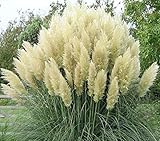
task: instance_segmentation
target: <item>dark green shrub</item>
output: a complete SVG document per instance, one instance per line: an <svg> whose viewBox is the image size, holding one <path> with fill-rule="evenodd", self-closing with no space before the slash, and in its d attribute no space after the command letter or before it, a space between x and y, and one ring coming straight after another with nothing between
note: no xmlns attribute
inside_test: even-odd
<svg viewBox="0 0 160 141"><path fill-rule="evenodd" d="M22 27L20 26L14 27L14 23L10 23L10 24L4 33L2 33L2 36L0 44L0 66L1 68L12 69L13 67L13 63L12 65L13 59L13 58L16 54L16 52L18 48L18 36L20 33L22 29Z"/></svg>

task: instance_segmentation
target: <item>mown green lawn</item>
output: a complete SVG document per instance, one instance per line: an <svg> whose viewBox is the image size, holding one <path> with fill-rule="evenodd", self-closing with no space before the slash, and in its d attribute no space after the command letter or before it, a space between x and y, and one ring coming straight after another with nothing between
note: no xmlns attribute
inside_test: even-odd
<svg viewBox="0 0 160 141"><path fill-rule="evenodd" d="M15 107L12 107L16 105L8 106L4 107L4 105L2 106L0 106L0 117L1 115L0 120L0 141L15 141L14 138L14 128L19 126L16 125L21 124L18 122L22 120L19 120L25 116L25 111L24 107L18 107L17 105L15 109Z"/></svg>

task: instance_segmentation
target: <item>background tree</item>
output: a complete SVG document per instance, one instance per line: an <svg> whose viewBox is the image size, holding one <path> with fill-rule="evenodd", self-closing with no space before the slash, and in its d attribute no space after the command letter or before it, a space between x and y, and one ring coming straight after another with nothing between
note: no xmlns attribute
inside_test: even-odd
<svg viewBox="0 0 160 141"><path fill-rule="evenodd" d="M125 0L125 13L126 19L129 24L131 27L131 31L134 37L138 39L140 42L141 48L141 62L142 70L144 70L153 62L158 61L156 62L160 65L160 19L160 12L159 14L160 8L160 1L158 0L143 0L139 1L131 0ZM160 97L160 73L157 79L156 84L153 88L152 86L152 91L156 96ZM158 97L153 97L156 98Z"/></svg>
<svg viewBox="0 0 160 141"><path fill-rule="evenodd" d="M111 13L112 17L115 13L114 12L116 11L114 11L116 7L114 5L114 1L112 0L95 0L94 3L89 7L93 8L92 7L96 9L101 7L104 8L105 12L110 13Z"/></svg>
<svg viewBox="0 0 160 141"><path fill-rule="evenodd" d="M32 45L37 43L38 41L39 30L40 30L43 25L43 23L42 19L38 16L39 17L33 17L35 18L31 19L30 23L28 24L27 25L24 30L24 31L20 33L20 35L18 39L18 47L20 48L22 45L23 41L27 41L31 43Z"/></svg>
<svg viewBox="0 0 160 141"><path fill-rule="evenodd" d="M12 63L13 59L12 61L13 56L17 53L16 52L18 44L18 38L17 38L20 33L22 29L21 25L19 26L14 27L14 23L10 23L8 27L4 33L3 32L1 36L0 47L0 68L4 68L11 69L13 67Z"/></svg>
<svg viewBox="0 0 160 141"><path fill-rule="evenodd" d="M65 2L62 3L58 1L56 2L52 2L50 5L50 9L47 15L46 17L45 15L44 22L45 27L48 27L49 25L50 20L53 14L54 15L56 13L60 14L61 16L63 14L64 10L67 5L67 4L66 0L63 1Z"/></svg>

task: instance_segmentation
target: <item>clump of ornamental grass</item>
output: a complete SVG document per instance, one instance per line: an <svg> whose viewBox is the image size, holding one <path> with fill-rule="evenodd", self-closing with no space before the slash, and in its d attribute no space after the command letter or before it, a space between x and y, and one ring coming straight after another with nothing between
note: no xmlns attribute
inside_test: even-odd
<svg viewBox="0 0 160 141"><path fill-rule="evenodd" d="M43 28L40 32L38 44L32 45L27 42L23 42L23 48L18 50L17 58L14 58L15 73L8 70L2 69L2 78L9 82L1 85L4 92L20 102L29 109L30 118L23 125L19 132L18 136L21 141L35 140L40 141L99 141L137 141L156 140L151 131L138 117L134 111L140 98L145 96L157 75L158 67L157 62L154 63L140 76L139 43L129 33L126 23L116 16L113 17L101 9L96 10L88 8L84 6L74 6L67 7L63 15L57 15L53 16L48 29Z"/></svg>

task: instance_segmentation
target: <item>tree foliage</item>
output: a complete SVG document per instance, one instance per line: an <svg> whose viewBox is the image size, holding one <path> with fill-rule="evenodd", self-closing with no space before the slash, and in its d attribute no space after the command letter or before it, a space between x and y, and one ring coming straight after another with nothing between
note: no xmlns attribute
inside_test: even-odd
<svg viewBox="0 0 160 141"><path fill-rule="evenodd" d="M114 11L116 7L114 7L114 1L112 0L95 0L94 3L89 7L97 9L98 8L103 7L106 13L111 13L111 15L114 15Z"/></svg>
<svg viewBox="0 0 160 141"><path fill-rule="evenodd" d="M11 69L13 67L12 62L13 60L11 59L15 56L18 45L18 36L20 33L22 29L22 27L20 26L16 26L15 28L13 23L10 23L10 24L4 33L3 32L1 36L0 49L0 65L1 69L2 67L4 68Z"/></svg>
<svg viewBox="0 0 160 141"><path fill-rule="evenodd" d="M58 1L56 2L52 2L50 5L50 9L47 16L45 16L44 21L44 26L47 27L49 26L49 23L51 19L52 15L54 15L56 13L62 15L64 10L66 6L67 5L66 0L64 0L64 3L62 3Z"/></svg>
<svg viewBox="0 0 160 141"><path fill-rule="evenodd" d="M160 1L158 0L143 0L139 1L131 0L125 0L125 14L127 22L131 25L131 32L133 33L134 37L138 39L140 42L141 48L141 62L142 70L146 69L151 63L157 61L158 64L160 65L160 20L160 12L159 14L160 6ZM151 90L155 93L160 93L157 91L160 91L160 74L159 74L155 88Z"/></svg>
<svg viewBox="0 0 160 141"><path fill-rule="evenodd" d="M38 42L38 38L39 30L40 30L42 25L43 25L43 22L41 18L40 17L36 17L32 19L29 24L25 27L24 31L20 33L18 40L18 47L20 48L22 45L23 41L27 41L31 43L32 45Z"/></svg>

